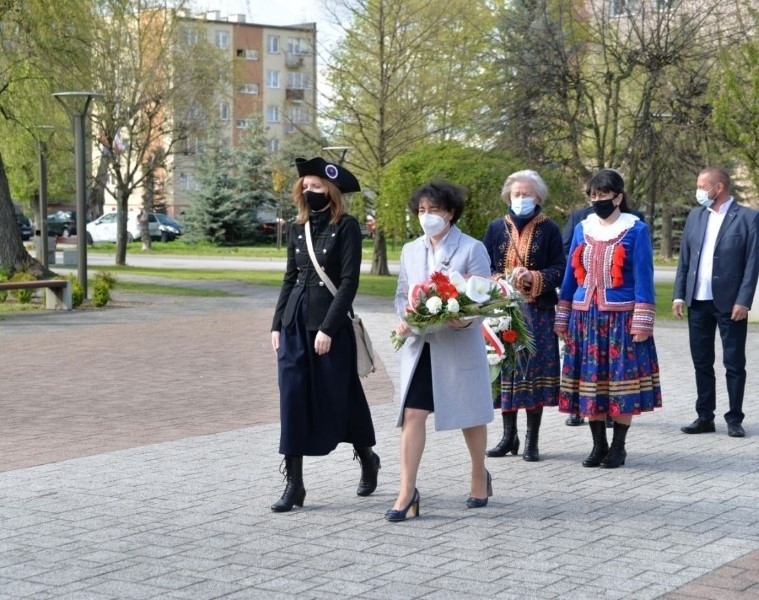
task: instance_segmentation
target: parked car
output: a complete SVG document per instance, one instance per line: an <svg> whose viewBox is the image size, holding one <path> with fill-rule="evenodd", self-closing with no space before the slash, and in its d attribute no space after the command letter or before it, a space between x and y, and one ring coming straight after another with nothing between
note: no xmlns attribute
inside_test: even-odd
<svg viewBox="0 0 759 600"><path fill-rule="evenodd" d="M55 236L68 237L76 234L76 211L56 211L58 212L47 214L47 221L48 235Z"/></svg>
<svg viewBox="0 0 759 600"><path fill-rule="evenodd" d="M86 228L87 234L87 243L90 244L97 242L117 242L117 212L111 212L103 215L97 219L87 224ZM128 213L127 226L127 241L132 242L141 238L141 228L137 212ZM154 213L149 213L148 218L149 230L151 239L156 240L161 240L161 232L159 228L159 222Z"/></svg>
<svg viewBox="0 0 759 600"><path fill-rule="evenodd" d="M17 222L22 240L25 241L31 239L33 233L32 226L30 221L23 212L18 206L14 205L14 208Z"/></svg>
<svg viewBox="0 0 759 600"><path fill-rule="evenodd" d="M148 216L154 216L158 223L158 228L160 232L160 240L164 242L173 240L181 236L184 232L184 226L167 215L159 213L151 214Z"/></svg>

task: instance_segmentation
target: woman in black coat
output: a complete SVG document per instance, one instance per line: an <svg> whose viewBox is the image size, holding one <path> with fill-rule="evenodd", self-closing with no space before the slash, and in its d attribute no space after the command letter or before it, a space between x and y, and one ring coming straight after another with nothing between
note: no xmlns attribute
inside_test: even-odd
<svg viewBox="0 0 759 600"><path fill-rule="evenodd" d="M296 159L295 163L300 178L294 188L294 201L298 209L298 215L288 237L287 267L272 323L272 346L277 354L280 395L280 453L284 455L284 472L287 482L283 495L271 508L274 512L289 512L294 505L302 507L306 493L302 476L302 456L326 456L341 442L351 443L363 469L356 494L366 497L376 489L380 458L372 449L375 444L374 429L367 401L358 375L355 338L348 314L357 291L360 271L362 238L358 221L346 212L347 208L343 194L360 191L360 186L354 175L344 168L317 157L310 160ZM316 260L337 289L334 297L316 271L306 247L306 226L310 228Z"/></svg>

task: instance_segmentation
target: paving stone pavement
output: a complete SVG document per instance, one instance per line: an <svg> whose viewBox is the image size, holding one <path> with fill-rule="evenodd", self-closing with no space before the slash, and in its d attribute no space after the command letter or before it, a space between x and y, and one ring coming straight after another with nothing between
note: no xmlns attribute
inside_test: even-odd
<svg viewBox="0 0 759 600"><path fill-rule="evenodd" d="M585 469L579 464L591 447L588 427L566 427L556 409L547 409L541 431L541 462L528 463L515 456L488 460L495 493L487 509L467 510L468 459L461 433L430 431L420 473L421 517L393 525L381 518L397 493L399 431L395 428L397 365L387 334L395 321L389 301L361 297L356 304L371 333L382 364L366 381L382 462L379 490L366 499L354 495L360 471L347 444L326 457L304 459L306 506L285 514L273 514L268 507L281 493L276 367L268 332L276 288L227 286L239 296L211 298L116 294L114 305L98 311L47 312L0 319L1 376L0 399L0 599L68 599L425 598L668 598L674 600L759 598L759 378L750 371L746 395L746 439L730 439L720 417L716 434L686 436L678 428L693 419L694 384L685 328L681 323L657 324L656 337L661 364L665 409L635 419L628 437L628 464L617 470ZM759 326L749 327L749 366L759 358ZM721 368L717 409L727 405ZM500 418L489 427L490 442L500 437Z"/></svg>

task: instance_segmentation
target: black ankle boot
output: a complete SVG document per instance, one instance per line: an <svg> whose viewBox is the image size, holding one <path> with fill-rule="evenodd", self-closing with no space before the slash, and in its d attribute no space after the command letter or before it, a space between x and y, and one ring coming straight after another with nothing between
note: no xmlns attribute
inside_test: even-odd
<svg viewBox="0 0 759 600"><path fill-rule="evenodd" d="M286 512L291 511L294 505L302 508L305 499L306 493L303 482L302 475L302 456L285 456L282 463L280 470L287 480L287 484L281 498L271 506L271 510L275 512Z"/></svg>
<svg viewBox="0 0 759 600"><path fill-rule="evenodd" d="M505 456L510 452L514 455L517 455L520 443L517 430L517 411L502 412L503 426L503 435L501 441L493 448L486 452L488 457L501 457Z"/></svg>
<svg viewBox="0 0 759 600"><path fill-rule="evenodd" d="M609 452L606 457L601 462L600 466L603 468L617 468L625 463L626 456L625 443L626 436L629 429L629 425L625 425L614 421L613 432L613 437Z"/></svg>
<svg viewBox="0 0 759 600"><path fill-rule="evenodd" d="M538 442L543 410L543 406L537 409L526 411L527 427L525 439L525 447L523 455L523 460L532 462L539 461Z"/></svg>
<svg viewBox="0 0 759 600"><path fill-rule="evenodd" d="M354 446L354 460L359 459L361 464L361 477L356 493L360 496L367 496L371 494L376 490L377 484L378 472L380 468L380 457L373 451L371 447L362 447Z"/></svg>
<svg viewBox="0 0 759 600"><path fill-rule="evenodd" d="M581 463L585 467L598 467L609 452L609 447L606 434L606 426L604 421L596 420L590 420L589 425L593 438L593 446L591 451L587 458Z"/></svg>

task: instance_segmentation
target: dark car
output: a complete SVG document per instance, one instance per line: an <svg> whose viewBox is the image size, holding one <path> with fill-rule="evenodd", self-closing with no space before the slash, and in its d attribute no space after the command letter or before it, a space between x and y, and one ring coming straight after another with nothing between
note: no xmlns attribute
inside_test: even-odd
<svg viewBox="0 0 759 600"><path fill-rule="evenodd" d="M167 215L159 213L152 214L151 212L150 217L154 216L158 223L158 228L160 232L160 238L162 242L171 241L182 235L184 231L184 226Z"/></svg>
<svg viewBox="0 0 759 600"><path fill-rule="evenodd" d="M30 240L33 232L30 220L25 216L22 210L18 207L14 205L15 212L20 234L23 241Z"/></svg>
<svg viewBox="0 0 759 600"><path fill-rule="evenodd" d="M76 234L76 211L56 211L58 212L48 214L47 221L48 235L53 236L69 237Z"/></svg>

